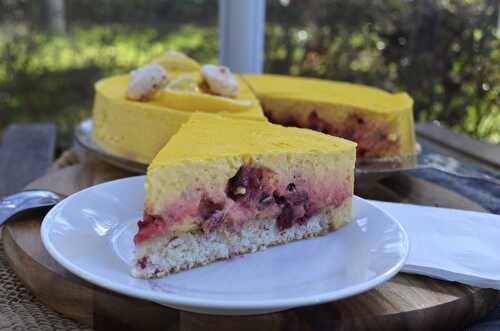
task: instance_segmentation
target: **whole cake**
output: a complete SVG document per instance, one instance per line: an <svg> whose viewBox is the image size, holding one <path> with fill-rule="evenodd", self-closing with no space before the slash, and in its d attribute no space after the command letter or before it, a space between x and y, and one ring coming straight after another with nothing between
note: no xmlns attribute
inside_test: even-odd
<svg viewBox="0 0 500 331"><path fill-rule="evenodd" d="M170 54L162 58L156 59L157 65L143 67L139 73L137 82L131 81L134 73L130 75L122 75L104 79L96 83L93 113L93 138L98 145L108 152L133 160L145 163L149 163L170 138L174 134L178 131L181 125L187 121L193 112L200 111L223 114L230 117L262 121L266 121L259 103L245 82L239 77L235 77L238 90L236 94L229 97L197 90L204 82L199 73L201 66L195 66L196 62L186 56L184 60L175 55ZM141 74L150 81L141 81ZM161 74L168 76L162 81ZM160 71L164 65L164 73Z"/></svg>
<svg viewBox="0 0 500 331"><path fill-rule="evenodd" d="M134 238L135 246L135 261L132 272L134 276L142 278L158 277L170 273L188 269L232 256L291 241L324 234L336 229L350 221L353 189L356 144L350 141L310 130L280 126L261 121L238 120L211 114L195 113L168 142L158 154L148 168L146 184L147 195L144 208L144 217L138 224L138 231Z"/></svg>
<svg viewBox="0 0 500 331"><path fill-rule="evenodd" d="M392 94L382 90L361 85L306 78L271 75L252 75L234 76L226 67L209 65L202 66L182 53L166 52L150 64L124 75L102 80L95 85L96 92L93 113L93 137L97 144L110 153L148 164L163 146L196 111L216 113L236 119L248 119L310 129L355 141L358 145L357 156L360 161L374 159L395 159L414 153L416 148L412 109L414 101L405 93Z"/></svg>

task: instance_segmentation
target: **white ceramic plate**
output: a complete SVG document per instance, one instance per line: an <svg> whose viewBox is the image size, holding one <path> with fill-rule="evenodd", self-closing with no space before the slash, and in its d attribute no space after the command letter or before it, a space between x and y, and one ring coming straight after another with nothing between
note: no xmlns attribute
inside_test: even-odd
<svg viewBox="0 0 500 331"><path fill-rule="evenodd" d="M403 266L409 250L409 240L401 225L392 217L363 199L355 197L353 206L355 219L352 223L328 235L272 248L154 280L144 280L133 278L129 272L133 249L132 238L137 228L136 223L142 216L144 193L144 176L114 181L88 188L68 197L52 209L44 219L41 229L42 242L54 259L75 274L97 285L131 296L145 299L176 308L200 313L238 315L263 313L336 300L366 291L393 277Z"/></svg>

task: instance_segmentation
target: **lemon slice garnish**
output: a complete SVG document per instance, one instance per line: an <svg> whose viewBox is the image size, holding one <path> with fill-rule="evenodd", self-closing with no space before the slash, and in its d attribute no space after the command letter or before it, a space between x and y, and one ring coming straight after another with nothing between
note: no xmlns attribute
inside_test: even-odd
<svg viewBox="0 0 500 331"><path fill-rule="evenodd" d="M164 90L160 91L155 99L155 102L170 108L188 111L218 112L225 111L233 111L237 112L241 111L245 111L251 108L253 104L253 100L243 99L236 99L218 96L191 90L185 90L173 89L167 86Z"/></svg>
<svg viewBox="0 0 500 331"><path fill-rule="evenodd" d="M249 99L233 98L225 97L207 93L203 87L202 79L199 72L189 72L180 74L173 79L167 84L166 88L158 92L154 99L154 103L162 106L185 111L195 111L212 112L231 111L236 112L249 110L253 105L253 101Z"/></svg>
<svg viewBox="0 0 500 331"><path fill-rule="evenodd" d="M153 60L152 62L161 65L167 72L171 72L175 73L179 72L200 71L200 64L194 60L183 53L174 51L166 51L161 55Z"/></svg>
<svg viewBox="0 0 500 331"><path fill-rule="evenodd" d="M191 73L184 73L180 74L169 82L167 85L167 88L176 91L181 91L199 93L203 93L199 86L202 80L201 75L197 72L193 72Z"/></svg>

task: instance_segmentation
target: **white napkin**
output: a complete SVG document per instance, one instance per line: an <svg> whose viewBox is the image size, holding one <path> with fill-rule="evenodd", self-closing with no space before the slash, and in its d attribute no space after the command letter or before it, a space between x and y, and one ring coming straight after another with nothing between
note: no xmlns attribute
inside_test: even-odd
<svg viewBox="0 0 500 331"><path fill-rule="evenodd" d="M419 274L480 287L500 289L500 215L444 208L428 207L407 204L370 201L393 216L400 222L407 232L410 239L410 253L402 272Z"/></svg>

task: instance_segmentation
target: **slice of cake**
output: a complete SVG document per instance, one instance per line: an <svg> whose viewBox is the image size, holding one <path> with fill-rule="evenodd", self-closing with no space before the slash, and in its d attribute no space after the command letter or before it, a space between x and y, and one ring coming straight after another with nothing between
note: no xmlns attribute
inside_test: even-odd
<svg viewBox="0 0 500 331"><path fill-rule="evenodd" d="M257 96L260 101L266 116L271 122L287 126L292 126L312 129L351 140L357 143L357 154L358 160L369 159L394 159L415 153L416 145L413 121L413 100L405 93L397 93L393 94L376 88L355 84L307 78L273 75L245 75L243 76Z"/></svg>
<svg viewBox="0 0 500 331"><path fill-rule="evenodd" d="M285 127L264 122L231 119L226 117L196 112L168 142L151 163L147 173L144 217L138 224L138 231L134 238L135 248L135 261L132 272L135 277L151 278L203 265L221 259L275 245L328 233L349 222L351 217L355 156L355 143L311 130Z"/></svg>

